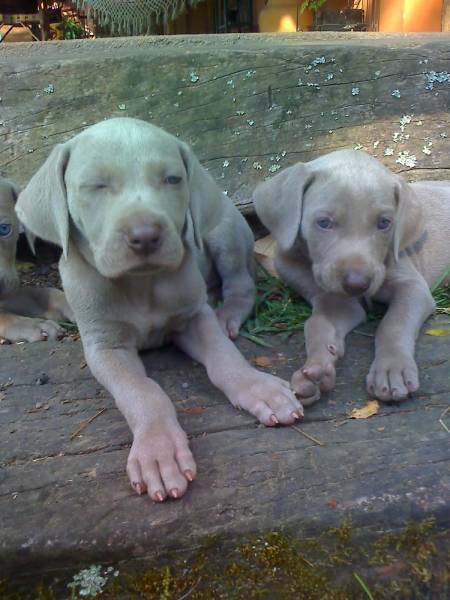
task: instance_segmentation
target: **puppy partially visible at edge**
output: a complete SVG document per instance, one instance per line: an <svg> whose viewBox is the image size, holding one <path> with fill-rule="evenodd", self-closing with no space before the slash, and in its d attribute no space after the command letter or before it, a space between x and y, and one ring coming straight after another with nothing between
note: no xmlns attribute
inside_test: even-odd
<svg viewBox="0 0 450 600"><path fill-rule="evenodd" d="M20 226L14 208L19 192L16 184L0 176L0 336L12 342L26 341L30 342L60 339L64 334L64 330L54 321L67 321L72 319L72 314L65 300L63 292L54 288L34 287L21 287L15 264L17 243L20 231Z"/></svg>
<svg viewBox="0 0 450 600"><path fill-rule="evenodd" d="M156 501L181 497L196 474L196 465L185 434L178 423L173 405L159 385L147 376L137 351L172 341L206 368L210 379L228 398L234 406L246 409L266 425L294 422L302 413L302 408L286 381L256 370L248 364L224 331L234 338L253 305L255 288L251 273L253 236L245 220L233 204L219 189L187 145L166 132L143 121L122 118L103 121L87 129L69 141L56 147L19 197L16 210L26 226L35 234L60 245L64 251L59 266L65 291L79 328L87 362L93 374L111 393L133 432L133 441L126 469L132 486L139 494L145 491ZM206 280L216 279L220 277L223 303L217 317L207 302Z"/></svg>
<svg viewBox="0 0 450 600"><path fill-rule="evenodd" d="M331 153L307 163L296 163L258 186L253 194L257 214L276 240L275 265L280 276L313 306L313 314L305 324L306 364L292 376L292 387L305 406L319 399L321 391L329 391L335 386L335 363L344 353L345 335L367 318L362 299L373 299L389 306L377 330L375 340L375 358L366 379L369 394L385 401L404 399L419 388L419 377L414 355L416 338L423 323L435 307L429 287L447 272L450 262L450 182L423 182L410 184L364 152L344 150Z"/></svg>

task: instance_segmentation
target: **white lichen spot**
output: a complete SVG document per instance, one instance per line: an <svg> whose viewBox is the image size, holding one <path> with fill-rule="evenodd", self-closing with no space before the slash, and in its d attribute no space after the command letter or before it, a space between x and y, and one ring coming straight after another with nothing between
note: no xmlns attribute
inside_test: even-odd
<svg viewBox="0 0 450 600"><path fill-rule="evenodd" d="M225 160L223 163L223 168L227 168L229 165L230 164L228 160Z"/></svg>
<svg viewBox="0 0 450 600"><path fill-rule="evenodd" d="M240 116L245 115L245 111L239 110L237 112L236 110L236 115Z"/></svg>
<svg viewBox="0 0 450 600"><path fill-rule="evenodd" d="M298 80L298 84L296 85L301 86L303 85L303 82L301 78Z"/></svg>
<svg viewBox="0 0 450 600"><path fill-rule="evenodd" d="M334 132L334 130L329 130L328 132L329 134L333 134Z"/></svg>
<svg viewBox="0 0 450 600"><path fill-rule="evenodd" d="M269 167L269 172L273 173L278 171L281 167L279 164L274 164Z"/></svg>
<svg viewBox="0 0 450 600"><path fill-rule="evenodd" d="M126 110L126 105L123 103L118 105L118 109L124 111L122 110Z"/></svg>
<svg viewBox="0 0 450 600"><path fill-rule="evenodd" d="M381 74L381 71L380 70L376 70L374 74L377 79Z"/></svg>
<svg viewBox="0 0 450 600"><path fill-rule="evenodd" d="M392 138L395 143L397 143L403 139L403 136L401 132L394 132Z"/></svg>
<svg viewBox="0 0 450 600"><path fill-rule="evenodd" d="M389 147L387 147L384 152L385 157L386 156L390 156L394 155L394 149Z"/></svg>
<svg viewBox="0 0 450 600"><path fill-rule="evenodd" d="M292 114L292 110L288 109L286 112L287 115L291 115Z"/></svg>
<svg viewBox="0 0 450 600"><path fill-rule="evenodd" d="M252 165L254 169L258 170L262 170L262 165L257 161L253 162L253 165Z"/></svg>
<svg viewBox="0 0 450 600"><path fill-rule="evenodd" d="M181 96L183 93L180 89L177 93L178 96Z"/></svg>
<svg viewBox="0 0 450 600"><path fill-rule="evenodd" d="M405 150L400 152L399 152L397 160L396 158L396 163L400 164L409 168L411 168L415 167L417 163L417 159L415 155L411 154L410 153L409 151Z"/></svg>
<svg viewBox="0 0 450 600"><path fill-rule="evenodd" d="M253 126L254 124L254 120L250 119L249 120L248 118L247 123L249 126Z"/></svg>
<svg viewBox="0 0 450 600"><path fill-rule="evenodd" d="M395 97L396 98L400 98L401 96L400 90L398 89L396 89L391 92L391 96Z"/></svg>
<svg viewBox="0 0 450 600"><path fill-rule="evenodd" d="M281 152L281 156L284 158L286 156L287 152L284 150Z"/></svg>
<svg viewBox="0 0 450 600"><path fill-rule="evenodd" d="M373 143L373 148L375 149L379 146L380 142L379 140L375 141Z"/></svg>
<svg viewBox="0 0 450 600"><path fill-rule="evenodd" d="M328 73L326 77L326 80L329 81L333 79L334 78L334 74L332 73Z"/></svg>
<svg viewBox="0 0 450 600"><path fill-rule="evenodd" d="M435 71L431 71L424 74L427 82L424 88L428 90L433 90L435 84L450 84L450 74L446 71L437 72Z"/></svg>
<svg viewBox="0 0 450 600"><path fill-rule="evenodd" d="M196 83L199 79L199 77L197 73L193 71L194 72L191 72L189 77L191 82L194 83Z"/></svg>
<svg viewBox="0 0 450 600"><path fill-rule="evenodd" d="M354 96L359 95L360 91L360 88L358 87L353 87L351 91L352 95Z"/></svg>
<svg viewBox="0 0 450 600"><path fill-rule="evenodd" d="M359 143L355 146L354 145L354 150L359 150L363 149L363 145Z"/></svg>
<svg viewBox="0 0 450 600"><path fill-rule="evenodd" d="M427 155L431 155L431 150L429 146L425 146L422 148L422 152Z"/></svg>
<svg viewBox="0 0 450 600"><path fill-rule="evenodd" d="M312 128L312 124L306 123L304 127L306 129L310 129Z"/></svg>
<svg viewBox="0 0 450 600"><path fill-rule="evenodd" d="M176 108L180 107L179 106L179 103L177 102L172 105Z"/></svg>
<svg viewBox="0 0 450 600"><path fill-rule="evenodd" d="M243 163L246 163L248 161L248 157L245 157L241 159L242 164Z"/></svg>
<svg viewBox="0 0 450 600"><path fill-rule="evenodd" d="M416 122L417 127L418 126L422 126L423 125L423 121L420 120Z"/></svg>
<svg viewBox="0 0 450 600"><path fill-rule="evenodd" d="M249 70L248 72L247 70L245 77L249 78L256 74L256 70Z"/></svg>
<svg viewBox="0 0 450 600"><path fill-rule="evenodd" d="M404 131L406 125L411 123L412 119L412 115L403 115L400 119L400 125L401 131Z"/></svg>
<svg viewBox="0 0 450 600"><path fill-rule="evenodd" d="M54 93L55 89L53 84L48 84L46 88L44 88L44 92L48 94L50 94Z"/></svg>
<svg viewBox="0 0 450 600"><path fill-rule="evenodd" d="M447 133L443 132L442 132L439 134L441 138L445 138L447 137Z"/></svg>

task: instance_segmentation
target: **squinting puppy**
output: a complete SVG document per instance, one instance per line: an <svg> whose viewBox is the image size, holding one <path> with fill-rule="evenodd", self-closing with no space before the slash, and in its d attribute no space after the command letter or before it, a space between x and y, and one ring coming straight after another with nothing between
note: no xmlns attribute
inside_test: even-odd
<svg viewBox="0 0 450 600"><path fill-rule="evenodd" d="M53 320L62 320L66 321L71 319L71 313L62 291L52 288L21 287L15 264L16 248L20 226L14 208L19 191L14 183L0 176L0 337L7 339L12 342L25 341L32 342L50 339L55 340L61 338L64 334L64 330Z"/></svg>
<svg viewBox="0 0 450 600"><path fill-rule="evenodd" d="M375 357L367 378L368 393L382 400L401 400L419 388L418 372L414 357L415 340L422 324L433 310L434 305L429 286L444 275L450 264L450 182L424 182L410 184L384 167L379 161L362 152L343 149L307 163L298 163L259 185L254 193L255 211L276 240L275 265L281 277L312 304L313 314L305 325L306 364L292 376L292 385L304 405L319 399L321 390L331 390L335 383L335 363L344 353L344 341L346 334L364 320L366 316L362 301L370 298L390 305L377 330L375 341Z"/></svg>
<svg viewBox="0 0 450 600"><path fill-rule="evenodd" d="M146 490L155 501L182 496L195 476L196 466L185 435L178 423L173 405L159 385L147 376L138 354L139 349L156 347L171 340L193 358L205 365L210 379L229 399L233 405L248 410L264 424L291 423L302 414L302 408L286 381L256 370L247 363L223 330L233 336L251 309L254 298L254 285L250 272L253 238L248 225L229 199L221 192L187 145L162 130L142 121L124 118L104 121L90 127L71 140L56 147L19 197L17 212L34 234L63 246L60 268L64 288L78 324L88 365L94 375L111 393L133 432L133 442L127 465L130 482L138 494ZM215 270L222 281L223 304L219 314L223 329L208 303L204 276L209 280Z"/></svg>

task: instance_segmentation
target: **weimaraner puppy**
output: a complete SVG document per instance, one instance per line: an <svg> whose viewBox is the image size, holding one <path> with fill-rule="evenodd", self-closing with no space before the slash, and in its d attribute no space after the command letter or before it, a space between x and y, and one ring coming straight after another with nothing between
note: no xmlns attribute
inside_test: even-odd
<svg viewBox="0 0 450 600"><path fill-rule="evenodd" d="M375 341L375 357L366 380L369 394L385 401L403 399L419 388L418 371L414 357L415 340L424 321L433 312L434 302L428 287L444 275L450 264L450 182L424 182L410 184L384 167L379 161L363 152L344 150L330 153L308 163L297 163L259 185L253 194L257 214L276 240L275 265L281 277L311 303L314 312L305 324L306 364L292 376L292 387L305 406L320 398L320 391L330 391L335 385L335 363L344 353L345 335L365 319L364 300L373 299L389 305L388 309L377 330Z"/></svg>
<svg viewBox="0 0 450 600"><path fill-rule="evenodd" d="M71 312L65 300L63 292L54 288L21 287L15 264L16 248L20 230L20 226L14 208L19 191L14 183L0 176L0 336L12 342L25 341L32 342L50 339L55 340L61 338L64 334L64 330L54 321L71 320Z"/></svg>
<svg viewBox="0 0 450 600"><path fill-rule="evenodd" d="M247 223L229 199L223 194L186 144L157 127L136 119L119 118L104 121L90 127L69 141L56 147L19 197L16 212L33 233L62 246L63 254L59 265L65 291L79 327L87 362L93 374L111 393L133 432L133 441L126 468L132 486L139 494L145 491L156 501L181 497L196 474L196 466L185 434L178 423L173 405L159 385L147 376L138 354L139 349L157 347L170 340L205 366L210 379L228 398L234 406L246 409L266 425L289 424L302 415L302 408L287 382L256 370L248 364L224 331L234 337L254 302L254 284L251 274L253 238ZM208 304L205 280L214 269L222 281L223 306L218 314L223 327Z"/></svg>

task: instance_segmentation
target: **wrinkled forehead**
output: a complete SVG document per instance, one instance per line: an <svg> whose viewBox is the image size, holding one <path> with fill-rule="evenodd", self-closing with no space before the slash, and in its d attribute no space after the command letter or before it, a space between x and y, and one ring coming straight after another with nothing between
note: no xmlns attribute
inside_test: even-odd
<svg viewBox="0 0 450 600"><path fill-rule="evenodd" d="M13 191L10 185L0 181L0 211L3 213L14 213L14 204L15 204Z"/></svg>
<svg viewBox="0 0 450 600"><path fill-rule="evenodd" d="M158 129L135 126L117 126L111 127L95 127L88 129L72 141L70 157L65 176L70 180L83 178L93 174L101 174L113 176L128 173L132 174L143 169L147 171L155 170L174 169L179 170L183 168L183 162L178 143L175 138Z"/></svg>
<svg viewBox="0 0 450 600"><path fill-rule="evenodd" d="M396 181L394 176L387 170L383 168L378 169L376 164L370 169L355 168L355 165L342 163L329 167L322 168L317 171L314 183L310 188L312 202L307 203L313 208L345 211L350 216L354 210L361 211L368 210L373 211L390 209L394 210L396 206Z"/></svg>

